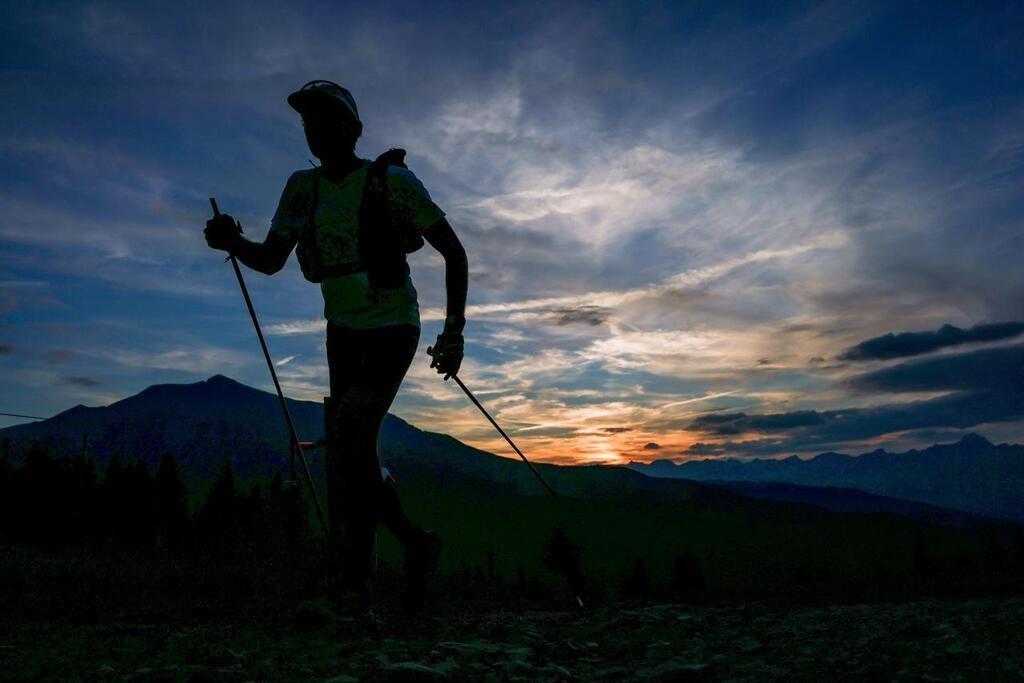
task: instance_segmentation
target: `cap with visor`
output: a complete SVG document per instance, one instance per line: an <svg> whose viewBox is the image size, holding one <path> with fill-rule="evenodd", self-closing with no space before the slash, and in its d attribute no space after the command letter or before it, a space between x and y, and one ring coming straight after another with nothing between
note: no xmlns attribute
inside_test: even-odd
<svg viewBox="0 0 1024 683"><path fill-rule="evenodd" d="M360 121L357 106L351 93L345 88L331 81L323 80L314 80L307 83L298 90L289 95L287 99L290 106L301 114L327 106L337 107L340 105L343 111L353 118L356 123Z"/></svg>

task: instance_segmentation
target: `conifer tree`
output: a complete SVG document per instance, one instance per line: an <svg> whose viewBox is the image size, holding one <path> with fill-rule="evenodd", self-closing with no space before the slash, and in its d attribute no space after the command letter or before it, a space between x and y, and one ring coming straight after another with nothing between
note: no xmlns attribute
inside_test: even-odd
<svg viewBox="0 0 1024 683"><path fill-rule="evenodd" d="M124 467L119 453L115 453L108 463L104 473L103 482L101 486L101 495L106 499L110 499L122 490L123 483Z"/></svg>
<svg viewBox="0 0 1024 683"><path fill-rule="evenodd" d="M126 503L121 518L121 526L124 534L123 541L131 547L150 548L155 545L155 507L153 479L145 462L136 456L125 469L123 479L124 490L121 494L121 499Z"/></svg>
<svg viewBox="0 0 1024 683"><path fill-rule="evenodd" d="M176 457L170 452L165 452L162 456L154 479L155 499L155 516L158 546L172 552L177 552L183 549L189 524L186 498L187 490L180 476Z"/></svg>
<svg viewBox="0 0 1024 683"><path fill-rule="evenodd" d="M214 482L196 516L197 531L205 543L213 549L219 547L224 550L228 550L228 546L234 538L232 534L236 519L237 499L233 467L229 459L224 459L220 473Z"/></svg>
<svg viewBox="0 0 1024 683"><path fill-rule="evenodd" d="M260 483L255 483L250 488L248 492L238 497L236 505L236 538L243 544L250 555L262 553L263 541L265 537L265 501Z"/></svg>
<svg viewBox="0 0 1024 683"><path fill-rule="evenodd" d="M284 524L285 502L281 474L277 470L268 486L267 497L267 522L266 535L271 546L278 550L284 546Z"/></svg>
<svg viewBox="0 0 1024 683"><path fill-rule="evenodd" d="M73 457L64 459L64 476L66 477L65 502L62 506L67 519L69 540L94 540L100 511L99 506L99 492L95 459L90 455L76 453Z"/></svg>
<svg viewBox="0 0 1024 683"><path fill-rule="evenodd" d="M58 524L59 514L53 503L53 486L56 473L56 467L50 453L48 444L41 442L34 442L29 449L13 486L14 496L13 504L18 512L17 530L16 535L28 543L49 543L55 540Z"/></svg>
<svg viewBox="0 0 1024 683"><path fill-rule="evenodd" d="M14 509L10 506L13 496L13 469L10 459L11 448L9 439L5 439L0 446L0 542L7 540L10 535L10 525L13 520Z"/></svg>

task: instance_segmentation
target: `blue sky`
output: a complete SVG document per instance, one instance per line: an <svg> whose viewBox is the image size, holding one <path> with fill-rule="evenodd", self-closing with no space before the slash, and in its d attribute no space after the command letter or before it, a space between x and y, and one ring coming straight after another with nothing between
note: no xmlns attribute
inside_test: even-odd
<svg viewBox="0 0 1024 683"><path fill-rule="evenodd" d="M264 238L286 178L310 159L298 118L285 102L287 94L313 77L336 80L353 92L365 125L356 152L366 159L398 146L465 243L471 267L466 360L461 376L537 460L611 462L633 459L802 454L920 446L975 430L998 442L1024 440L1024 327L1024 125L1024 47L1016 3L82 3L5 3L0 80L0 333L1 411L48 416L75 405L106 405L155 383L200 381L218 372L269 391L272 385L229 265L201 237L212 194L254 240ZM318 401L328 388L320 289L303 280L294 257L275 277L245 272L287 394ZM444 301L442 260L427 248L410 259L423 313L422 347L392 411L418 425L503 453L502 443L459 391L430 371L424 350L439 330Z"/></svg>

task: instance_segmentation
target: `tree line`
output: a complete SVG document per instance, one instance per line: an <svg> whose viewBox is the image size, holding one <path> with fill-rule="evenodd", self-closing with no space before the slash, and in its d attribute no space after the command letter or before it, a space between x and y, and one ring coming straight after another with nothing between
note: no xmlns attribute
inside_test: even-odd
<svg viewBox="0 0 1024 683"><path fill-rule="evenodd" d="M299 489L287 485L278 472L267 485L256 483L244 489L239 486L230 461L225 459L220 472L192 514L188 506L189 491L181 477L177 459L170 451L163 454L154 473L143 460L115 455L101 472L94 458L82 454L54 457L46 445L38 442L31 446L19 467L11 463L9 442L0 447L0 541L37 546L95 545L110 546L142 553L177 554L204 552L222 555L287 548L305 542L309 532L305 502Z"/></svg>

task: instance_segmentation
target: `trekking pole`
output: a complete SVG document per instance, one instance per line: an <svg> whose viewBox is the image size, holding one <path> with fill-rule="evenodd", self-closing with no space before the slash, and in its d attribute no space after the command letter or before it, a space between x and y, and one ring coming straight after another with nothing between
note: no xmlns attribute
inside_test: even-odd
<svg viewBox="0 0 1024 683"><path fill-rule="evenodd" d="M246 304L252 320L278 395L283 412L290 432L292 465L294 465L295 452L297 451L303 466L307 481L315 503L318 517L326 535L330 538L329 529L302 447L303 442L300 442L267 347L258 322L257 316L248 293L242 274L234 254L229 251L229 256L224 260L230 260L232 264ZM221 215L215 199L212 196L209 200L215 216Z"/></svg>
<svg viewBox="0 0 1024 683"><path fill-rule="evenodd" d="M548 483L534 466L525 456L512 440L476 398L457 375L450 375L456 382L462 390L473 403L484 415L512 448L527 465L553 497L558 497L557 493ZM428 355L432 355L432 347L428 347L427 351Z"/></svg>
<svg viewBox="0 0 1024 683"><path fill-rule="evenodd" d="M18 414L8 413L4 412L0 412L0 416L10 416L15 417L42 420L50 419L49 418Z"/></svg>

